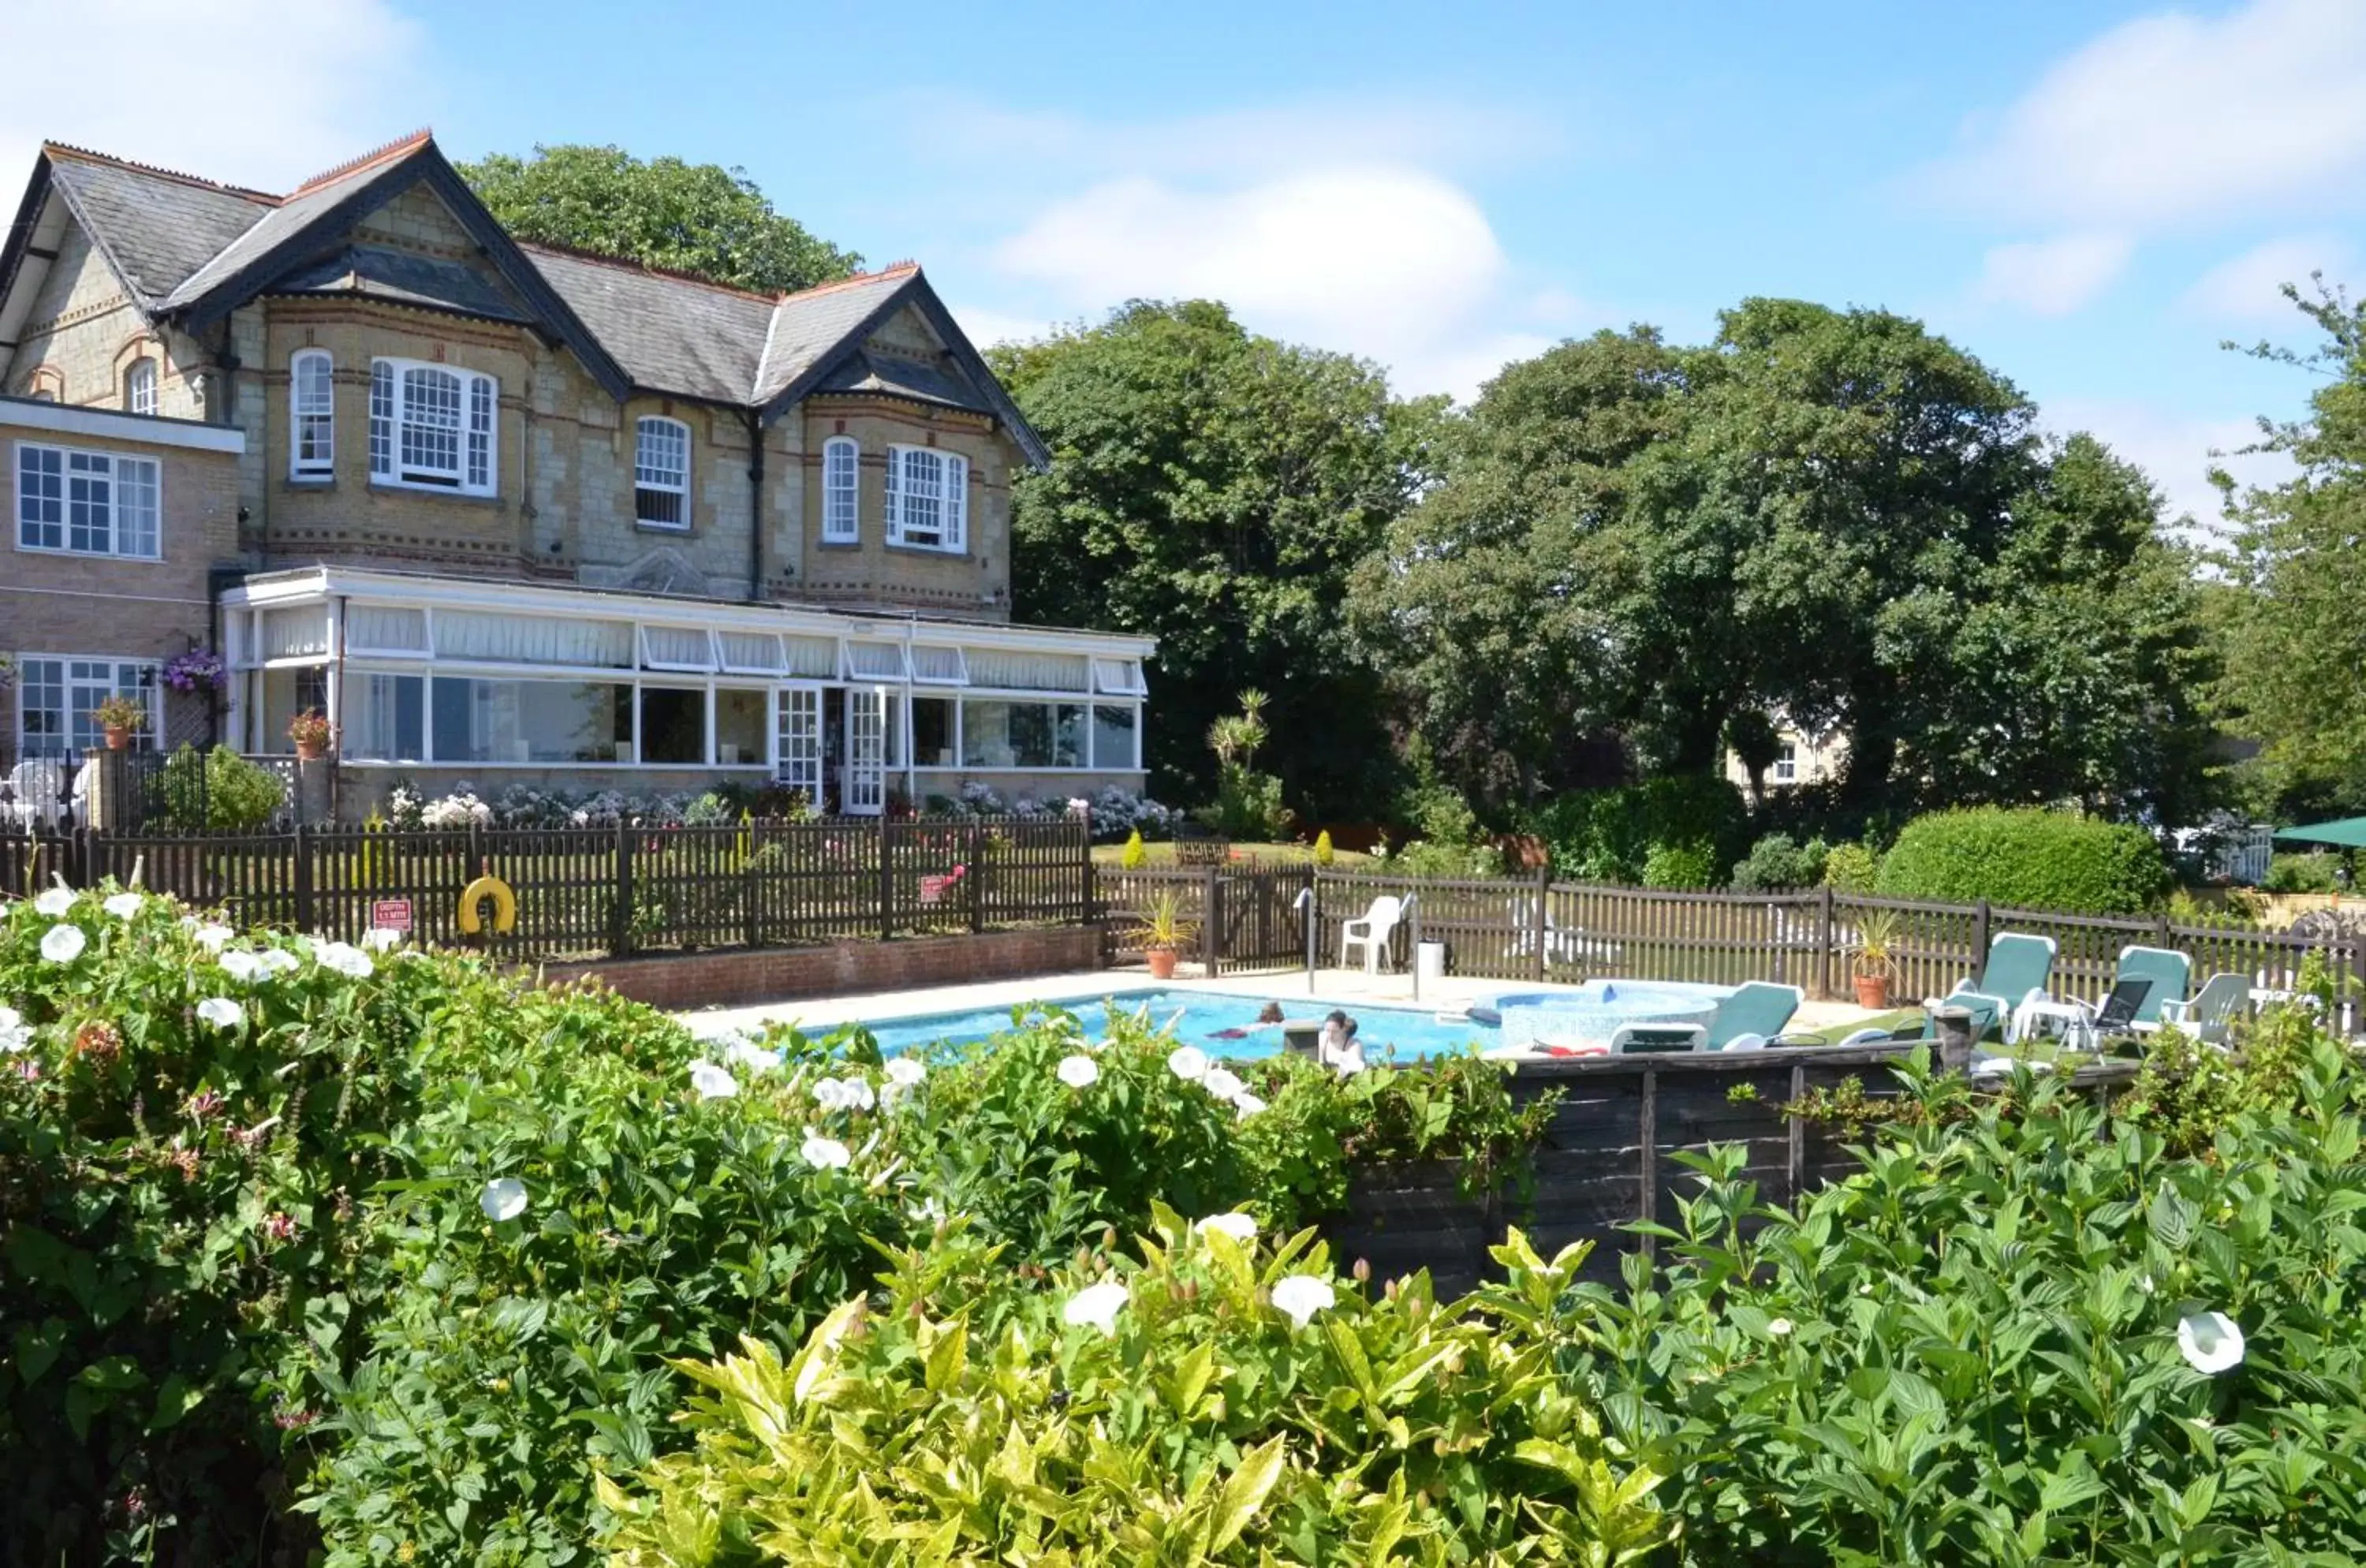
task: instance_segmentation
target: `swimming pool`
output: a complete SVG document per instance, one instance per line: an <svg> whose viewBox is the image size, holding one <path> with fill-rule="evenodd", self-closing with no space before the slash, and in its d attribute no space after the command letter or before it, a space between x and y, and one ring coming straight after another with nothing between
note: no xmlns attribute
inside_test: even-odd
<svg viewBox="0 0 2366 1568"><path fill-rule="evenodd" d="M1076 1014L1088 1033L1105 1032L1111 1003L1127 1015L1144 1012L1152 1024L1163 1030L1172 1021L1175 1037L1224 1057L1253 1058L1278 1055L1282 1044L1279 1028L1254 1028L1256 1016L1268 999L1279 1003L1287 1021L1320 1021L1336 1006L1357 1021L1367 1056L1376 1061L1391 1051L1399 1060L1456 1053L1474 1043L1482 1049L1498 1043L1496 1028L1468 1019L1443 1023L1427 1011L1324 1000L1321 998L1142 989L1113 992L1109 998L1058 1004ZM884 1052L892 1054L941 1042L968 1043L986 1039L1012 1028L1009 1008L884 1020L868 1026ZM1234 1037L1224 1031L1245 1031Z"/></svg>

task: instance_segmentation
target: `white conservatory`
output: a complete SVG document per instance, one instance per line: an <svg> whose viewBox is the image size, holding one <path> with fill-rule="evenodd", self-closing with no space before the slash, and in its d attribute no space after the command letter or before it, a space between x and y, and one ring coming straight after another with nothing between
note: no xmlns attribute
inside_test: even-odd
<svg viewBox="0 0 2366 1568"><path fill-rule="evenodd" d="M1149 637L770 604L739 604L329 567L256 574L220 596L221 644L232 667L228 740L244 753L289 753L288 721L307 710L324 713L337 735L347 816L367 808L399 775L437 791L463 778L489 790L517 783L579 789L688 791L727 779L780 782L845 815L880 814L896 795L919 808L982 780L1006 798L1065 799L1109 785L1141 790Z"/></svg>

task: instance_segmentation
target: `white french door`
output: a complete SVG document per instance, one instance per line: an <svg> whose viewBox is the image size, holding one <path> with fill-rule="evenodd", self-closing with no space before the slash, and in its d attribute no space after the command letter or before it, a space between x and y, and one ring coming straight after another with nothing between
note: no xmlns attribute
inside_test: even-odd
<svg viewBox="0 0 2366 1568"><path fill-rule="evenodd" d="M845 711L847 760L841 794L841 810L850 817L883 814L885 796L886 728L887 693L883 687L850 687L846 693Z"/></svg>
<svg viewBox="0 0 2366 1568"><path fill-rule="evenodd" d="M820 810L823 797L823 693L818 687L784 687L778 691L776 776L781 784L805 791L812 809Z"/></svg>

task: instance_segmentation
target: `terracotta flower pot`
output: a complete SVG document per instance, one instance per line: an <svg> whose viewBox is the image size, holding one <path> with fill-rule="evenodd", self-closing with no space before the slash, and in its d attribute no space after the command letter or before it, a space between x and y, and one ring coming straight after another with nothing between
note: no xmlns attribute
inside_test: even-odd
<svg viewBox="0 0 2366 1568"><path fill-rule="evenodd" d="M1160 980L1171 979L1176 972L1178 957L1177 950L1170 948L1152 948L1144 952L1151 976Z"/></svg>
<svg viewBox="0 0 2366 1568"><path fill-rule="evenodd" d="M326 756L326 746L324 741L296 741L296 755L301 761L321 761Z"/></svg>
<svg viewBox="0 0 2366 1568"><path fill-rule="evenodd" d="M127 727L106 727L103 731L106 747L111 750L122 750L128 749L130 743L131 730Z"/></svg>
<svg viewBox="0 0 2366 1568"><path fill-rule="evenodd" d="M1882 1010L1888 1008L1890 978L1887 974L1859 975L1852 976L1857 1006L1869 1010Z"/></svg>

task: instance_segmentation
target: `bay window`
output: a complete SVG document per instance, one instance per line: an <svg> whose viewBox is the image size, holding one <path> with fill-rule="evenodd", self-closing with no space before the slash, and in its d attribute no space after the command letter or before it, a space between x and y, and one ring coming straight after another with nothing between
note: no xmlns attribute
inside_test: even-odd
<svg viewBox="0 0 2366 1568"><path fill-rule="evenodd" d="M966 702L963 715L963 766L975 768L1027 769L1075 768L1083 766L1084 707L1077 704L988 701Z"/></svg>
<svg viewBox="0 0 2366 1568"><path fill-rule="evenodd" d="M415 762L424 758L424 705L426 678L417 675L352 671L345 678L341 751L349 760Z"/></svg>
<svg viewBox="0 0 2366 1568"><path fill-rule="evenodd" d="M1131 770L1138 767L1138 708L1097 704L1093 709L1092 734L1092 766L1098 770Z"/></svg>
<svg viewBox="0 0 2366 1568"><path fill-rule="evenodd" d="M923 447L890 446L886 469L887 542L910 547L957 553L965 552L967 462L958 455Z"/></svg>
<svg viewBox="0 0 2366 1568"><path fill-rule="evenodd" d="M642 747L639 760L646 764L675 764L704 765L706 761L706 693L704 687L682 688L645 685L640 688Z"/></svg>
<svg viewBox="0 0 2366 1568"><path fill-rule="evenodd" d="M370 474L375 482L449 490L472 496L495 494L497 386L490 376L434 364L383 358L372 361L370 412Z"/></svg>
<svg viewBox="0 0 2366 1568"><path fill-rule="evenodd" d="M633 740L633 687L619 683L437 676L432 682L432 740L435 762L559 763L631 761Z"/></svg>
<svg viewBox="0 0 2366 1568"><path fill-rule="evenodd" d="M721 766L761 765L766 760L769 712L768 694L763 690L718 687L715 691L715 762Z"/></svg>

